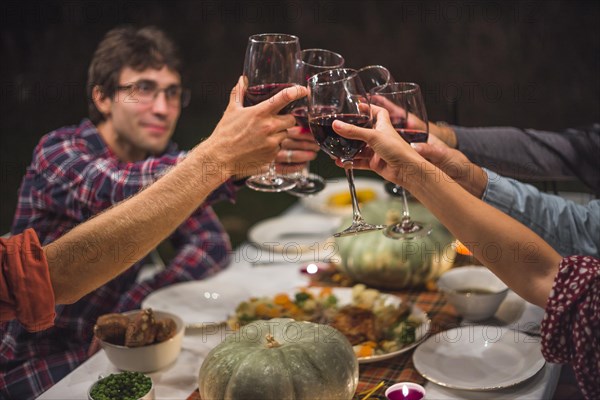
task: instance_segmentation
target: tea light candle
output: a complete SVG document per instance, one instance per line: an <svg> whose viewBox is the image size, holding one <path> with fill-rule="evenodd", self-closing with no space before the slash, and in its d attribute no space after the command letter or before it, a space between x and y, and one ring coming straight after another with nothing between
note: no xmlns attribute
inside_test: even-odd
<svg viewBox="0 0 600 400"><path fill-rule="evenodd" d="M425 396L425 390L422 386L415 383L409 382L403 382L392 385L388 388L385 393L387 400L422 400Z"/></svg>

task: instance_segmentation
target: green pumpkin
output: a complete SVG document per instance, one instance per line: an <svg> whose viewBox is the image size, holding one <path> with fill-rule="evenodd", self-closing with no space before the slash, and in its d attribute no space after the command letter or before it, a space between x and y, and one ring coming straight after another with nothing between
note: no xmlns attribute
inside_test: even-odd
<svg viewBox="0 0 600 400"><path fill-rule="evenodd" d="M209 353L202 365L199 374L199 390L203 400L250 400L254 399L269 400L318 400L351 399L358 385L358 362L351 345L342 333L329 326L307 322L297 322L292 319L277 318L266 321L256 321L245 326L235 333L229 336Z"/></svg>
<svg viewBox="0 0 600 400"><path fill-rule="evenodd" d="M381 231L372 232L335 239L337 254L337 267L353 280L370 286L391 289L409 288L421 285L430 280L435 279L452 266L456 254L452 243L454 239L447 229L421 204L412 200L409 204L410 215L413 220L430 224L432 228L431 234L423 239L397 240L385 237ZM361 209L364 218L367 222L375 224L389 224L395 222L402 212L402 202L392 199L370 202ZM349 226L350 220L344 220L341 227Z"/></svg>

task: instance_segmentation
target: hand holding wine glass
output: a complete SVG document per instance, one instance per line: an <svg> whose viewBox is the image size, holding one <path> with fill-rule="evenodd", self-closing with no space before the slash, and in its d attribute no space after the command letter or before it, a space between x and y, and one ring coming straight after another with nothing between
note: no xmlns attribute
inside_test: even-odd
<svg viewBox="0 0 600 400"><path fill-rule="evenodd" d="M300 54L299 40L296 36L284 34L256 34L249 38L244 64L244 74L248 80L248 86L244 98L244 106L253 106L268 99L280 91L295 84L298 80L297 67ZM296 180L277 174L274 162L270 162L268 174L252 176L246 180L246 185L255 190L269 192L278 192L292 189L296 184ZM291 106L282 109L281 114L288 114Z"/></svg>
<svg viewBox="0 0 600 400"><path fill-rule="evenodd" d="M387 85L394 83L395 81L390 71L385 67L381 65L370 65L359 69L358 74L368 94L369 98L372 104L376 104L372 98L373 94ZM401 196L400 187L387 181L384 185L386 192L392 196Z"/></svg>
<svg viewBox="0 0 600 400"><path fill-rule="evenodd" d="M385 179L395 182L400 185L415 185L420 176L414 174L413 165L420 166L421 162L426 162L396 131L392 125L387 110L375 105L371 105L373 116L376 121L374 128L366 129L339 121L333 122L333 129L340 136L349 140L358 140L366 142L367 146L353 159L353 169L372 170ZM344 166L340 160L336 160L337 166Z"/></svg>
<svg viewBox="0 0 600 400"><path fill-rule="evenodd" d="M301 84L307 84L309 78L317 73L337 68L341 68L344 64L344 59L340 54L324 49L306 49L301 51L301 60L299 73L301 77ZM287 192L298 197L310 196L322 191L325 187L325 182L323 178L315 174L309 174L309 168L310 162L306 162L305 166L302 170L297 180L296 186ZM311 135L308 123L307 99L303 99L302 101L298 101L292 113L296 118L298 125L302 127L302 133Z"/></svg>
<svg viewBox="0 0 600 400"><path fill-rule="evenodd" d="M336 133L332 126L335 120L340 120L356 126L370 128L372 124L371 110L363 87L355 69L340 68L319 73L309 78L309 96L308 113L310 129L323 151L339 160L345 170L349 185L353 210L353 220L351 226L333 236L337 237L384 229L384 225L373 225L365 222L360 212L354 184L353 165L353 159L366 145L365 141L344 138Z"/></svg>
<svg viewBox="0 0 600 400"><path fill-rule="evenodd" d="M298 86L279 92L267 101L251 107L243 107L242 100L246 86L245 77L240 77L236 86L231 92L228 105L221 119L210 136L204 141L203 145L214 149L214 163L221 166L223 171L238 178L247 176L248 172L267 165L277 154L283 143L288 137L287 128L297 129L294 127L295 119L290 115L279 115L280 110L286 107L293 101L306 95L307 91L304 87ZM228 149L227 154L223 154L223 149ZM215 169L213 173L220 173Z"/></svg>
<svg viewBox="0 0 600 400"><path fill-rule="evenodd" d="M427 143L428 133L427 114L419 85L415 83L400 82L398 83L391 83L375 89L371 97L372 104L379 104L388 110L391 123L398 134L408 143ZM392 192L401 193L403 201L403 213L401 222L390 226L383 232L386 236L395 239L414 239L426 236L430 233L431 227L425 224L411 220L406 192L402 186L394 185Z"/></svg>

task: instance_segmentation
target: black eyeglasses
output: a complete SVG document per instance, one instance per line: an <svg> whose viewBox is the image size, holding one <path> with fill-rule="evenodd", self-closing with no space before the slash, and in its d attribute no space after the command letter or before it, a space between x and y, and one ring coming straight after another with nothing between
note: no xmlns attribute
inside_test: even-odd
<svg viewBox="0 0 600 400"><path fill-rule="evenodd" d="M159 88L158 83L152 80L139 80L139 81L126 85L117 86L116 90L123 91L127 91L128 95L124 100L124 102L138 102L143 104L147 104L155 101L160 92L164 92L167 104L172 107L185 107L189 104L191 96L191 90L180 85L171 85L164 88Z"/></svg>

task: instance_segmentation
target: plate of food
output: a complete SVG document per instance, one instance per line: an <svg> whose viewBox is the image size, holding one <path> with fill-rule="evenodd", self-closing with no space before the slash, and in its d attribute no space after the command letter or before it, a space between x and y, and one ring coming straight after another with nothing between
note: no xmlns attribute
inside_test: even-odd
<svg viewBox="0 0 600 400"><path fill-rule="evenodd" d="M228 321L229 328L235 329L256 320L287 317L302 321L308 321L331 325L343 333L351 343L357 356L359 363L369 363L391 358L411 350L426 338L431 328L428 315L416 306L408 304L397 296L383 293L360 284L350 288L300 288L291 292L280 293L270 296L252 297L238 305Z"/></svg>
<svg viewBox="0 0 600 400"><path fill-rule="evenodd" d="M352 209L351 200L348 183L345 178L339 178L336 180L328 180L324 190L311 197L306 197L301 199L302 204L308 209L329 215L345 216L352 214ZM357 177L355 183L357 197L360 204L364 204L371 201L383 199L389 197L384 188L384 181L376 179Z"/></svg>

